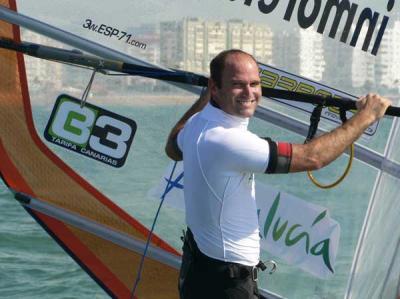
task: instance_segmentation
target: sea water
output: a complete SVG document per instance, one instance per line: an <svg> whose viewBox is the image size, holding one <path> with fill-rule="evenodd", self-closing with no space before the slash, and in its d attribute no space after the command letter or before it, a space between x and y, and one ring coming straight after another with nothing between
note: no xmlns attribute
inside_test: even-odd
<svg viewBox="0 0 400 299"><path fill-rule="evenodd" d="M0 184L0 298L50 298L109 298L104 292L47 234L26 212L12 196L4 184ZM187 108L187 105L140 105L134 106L113 105L104 107L133 119L137 122L138 127L126 165L119 170L64 149L55 145L46 143L52 150L81 175L130 214L148 227L151 225L158 205L158 201L149 199L147 194L150 189L158 184L169 161L163 153L164 142L171 127ZM311 185L304 174L297 174L274 176L257 176L257 180L328 208L332 217L341 224L342 231L335 276L328 280L321 280L288 265L278 259L279 265L278 270L273 276L263 275L259 282L260 286L271 290L288 298L326 298L330 299L343 298L353 255L377 172L378 171L356 161L351 173L344 183L334 190L320 190ZM162 210L155 232L179 251L181 246L179 237L184 224L184 216L182 212L173 209L165 205ZM276 139L301 142L301 138L264 122L257 120L251 123L251 129L261 135L270 136ZM43 137L43 132L52 108L45 106L33 106L35 125L39 135ZM320 174L321 178L329 181L343 169L347 158L341 158L335 166ZM389 124L385 124L382 129L387 133L378 138L386 138ZM262 257L271 258L266 252Z"/></svg>

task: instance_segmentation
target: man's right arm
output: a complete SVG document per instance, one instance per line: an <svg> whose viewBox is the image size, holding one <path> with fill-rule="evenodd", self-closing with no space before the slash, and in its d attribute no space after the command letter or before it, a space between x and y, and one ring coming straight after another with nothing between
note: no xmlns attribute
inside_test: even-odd
<svg viewBox="0 0 400 299"><path fill-rule="evenodd" d="M318 137L305 144L292 144L292 154L289 172L295 172L320 169L333 161L343 153L347 147L348 147L360 137L366 128L383 116L386 110L391 104L389 100L374 94L369 94L357 102L358 112L344 124L331 132Z"/></svg>
<svg viewBox="0 0 400 299"><path fill-rule="evenodd" d="M180 161L183 159L182 154L178 147L177 142L177 138L178 134L185 124L190 117L196 113L202 110L210 100L210 93L208 87L201 95L200 97L188 110L176 124L172 129L168 137L167 142L165 147L165 151L168 157L176 161Z"/></svg>

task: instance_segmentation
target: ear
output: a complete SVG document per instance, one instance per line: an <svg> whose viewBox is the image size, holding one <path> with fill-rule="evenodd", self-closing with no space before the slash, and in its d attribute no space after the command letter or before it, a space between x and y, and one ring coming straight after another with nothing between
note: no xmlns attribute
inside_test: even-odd
<svg viewBox="0 0 400 299"><path fill-rule="evenodd" d="M218 87L217 86L215 82L215 81L210 78L209 77L208 84L208 88L211 94L211 98L213 98L215 100L217 92Z"/></svg>

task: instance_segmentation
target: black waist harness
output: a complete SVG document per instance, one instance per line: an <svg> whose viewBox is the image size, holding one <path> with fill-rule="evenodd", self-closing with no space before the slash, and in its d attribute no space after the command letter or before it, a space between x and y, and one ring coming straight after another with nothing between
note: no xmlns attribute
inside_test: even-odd
<svg viewBox="0 0 400 299"><path fill-rule="evenodd" d="M261 261L255 266L248 266L236 263L223 261L209 257L201 252L198 247L195 241L192 233L190 229L188 228L184 238L184 243L183 250L189 251L192 256L193 260L197 267L207 272L211 272L218 273L230 278L243 279L251 279L254 281L258 281L258 270L261 269L262 271L266 269L266 266Z"/></svg>

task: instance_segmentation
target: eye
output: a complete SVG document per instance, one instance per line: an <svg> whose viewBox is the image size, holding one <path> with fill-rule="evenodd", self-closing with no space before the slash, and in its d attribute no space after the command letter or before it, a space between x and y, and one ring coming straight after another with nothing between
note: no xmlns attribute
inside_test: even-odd
<svg viewBox="0 0 400 299"><path fill-rule="evenodd" d="M234 88L242 88L244 84L240 82L233 82L232 84Z"/></svg>

